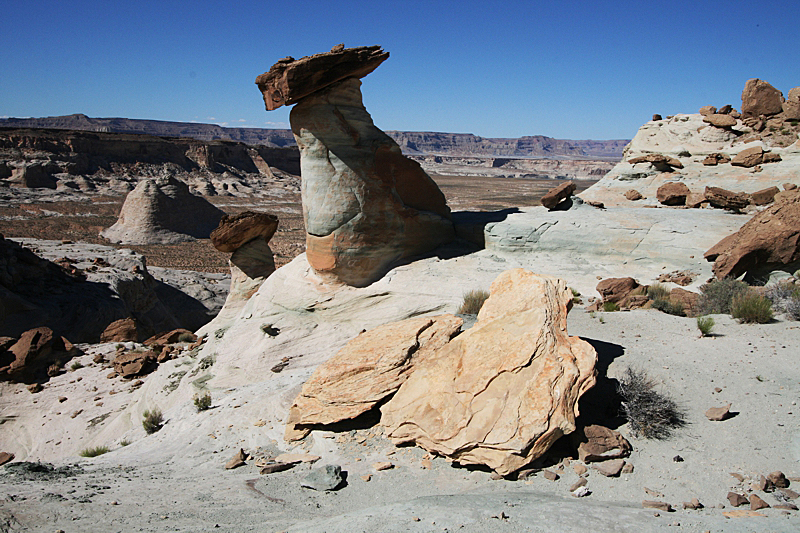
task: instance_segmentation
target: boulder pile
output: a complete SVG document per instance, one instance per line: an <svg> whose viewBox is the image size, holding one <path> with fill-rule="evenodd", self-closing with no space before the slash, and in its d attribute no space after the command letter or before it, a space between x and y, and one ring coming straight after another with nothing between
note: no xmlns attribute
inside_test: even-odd
<svg viewBox="0 0 800 533"><path fill-rule="evenodd" d="M401 260L428 252L454 238L454 231L445 197L433 181L416 162L403 156L397 143L374 125L362 102L359 79L374 70L389 55L377 46L346 49L340 44L329 52L299 59L287 58L279 61L256 79L268 110L295 103L290 115L291 127L301 153L302 202L307 235L306 252L309 263L318 274L352 286L365 286L380 278L391 266Z"/></svg>
<svg viewBox="0 0 800 533"><path fill-rule="evenodd" d="M574 431L580 396L595 384L596 351L586 341L566 335L566 318L573 296L563 280L539 275L520 269L503 272L491 285L491 294L481 308L475 326L456 336L462 321L455 316L417 317L377 328L352 340L342 351L315 371L291 407L287 429L287 439L302 438L312 428L355 417L383 402L380 423L394 444L411 443L464 464L485 465L501 475L511 474L542 455L561 436Z"/></svg>

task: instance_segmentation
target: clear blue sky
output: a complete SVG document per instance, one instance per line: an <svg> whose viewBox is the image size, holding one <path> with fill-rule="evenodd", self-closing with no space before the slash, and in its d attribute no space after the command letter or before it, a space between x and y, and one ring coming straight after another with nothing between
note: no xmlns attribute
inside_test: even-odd
<svg viewBox="0 0 800 533"><path fill-rule="evenodd" d="M745 80L755 77L767 80L783 92L800 85L800 1L791 1L551 2L406 1L394 2L275 1L88 1L0 0L0 116L48 116L82 113L91 116L210 122L231 126L288 127L288 108L267 113L253 79L282 57L311 55L343 41L347 47L380 44L392 56L363 81L364 101L377 126L387 130L466 132L488 137L511 137L540 134L559 138L592 139L630 138L653 113L695 112L700 106L731 104L738 108Z"/></svg>

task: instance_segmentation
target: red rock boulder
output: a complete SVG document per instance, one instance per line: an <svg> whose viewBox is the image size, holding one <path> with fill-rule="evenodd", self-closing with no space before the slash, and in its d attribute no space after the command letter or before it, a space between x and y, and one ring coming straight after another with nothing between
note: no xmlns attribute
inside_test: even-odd
<svg viewBox="0 0 800 533"><path fill-rule="evenodd" d="M127 318L117 320L108 325L101 335L100 338L100 342L119 342L138 341L138 334L135 321L129 317Z"/></svg>
<svg viewBox="0 0 800 533"><path fill-rule="evenodd" d="M574 193L576 186L574 182L569 181L549 190L541 199L541 204L545 207L551 210L564 200L568 198Z"/></svg>
<svg viewBox="0 0 800 533"><path fill-rule="evenodd" d="M632 292L641 286L634 278L628 277L624 278L608 278L599 282L596 289L600 294L604 302L610 302L617 303L621 306L628 300Z"/></svg>
<svg viewBox="0 0 800 533"><path fill-rule="evenodd" d="M784 99L782 93L767 82L757 79L751 79L746 82L742 95L742 115L747 116L772 115L781 113Z"/></svg>
<svg viewBox="0 0 800 533"><path fill-rule="evenodd" d="M757 214L735 233L723 239L704 254L706 260L714 262L713 271L717 278L738 277L757 266L770 265L781 266L800 260L800 190L782 192L776 198L775 204Z"/></svg>
<svg viewBox="0 0 800 533"><path fill-rule="evenodd" d="M738 211L746 207L750 202L750 198L748 194L744 193L736 193L717 187L709 187L707 186L705 190L705 197L713 207Z"/></svg>
<svg viewBox="0 0 800 533"><path fill-rule="evenodd" d="M657 191L657 200L663 205L672 206L685 205L686 198L691 192L686 184L679 182L669 182L660 186Z"/></svg>
<svg viewBox="0 0 800 533"><path fill-rule="evenodd" d="M33 379L49 366L55 363L61 363L80 353L66 338L55 335L51 328L41 327L25 331L14 344L9 346L4 354L0 353L0 359L4 364L0 368L0 377L20 381L28 381ZM7 338L3 344L7 345L11 342Z"/></svg>

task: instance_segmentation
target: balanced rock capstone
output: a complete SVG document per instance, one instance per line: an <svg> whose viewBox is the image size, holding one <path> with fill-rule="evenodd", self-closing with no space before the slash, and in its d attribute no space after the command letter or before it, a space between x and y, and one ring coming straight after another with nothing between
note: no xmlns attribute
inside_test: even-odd
<svg viewBox="0 0 800 533"><path fill-rule="evenodd" d="M324 277L353 286L365 286L380 278L394 264L401 260L428 252L453 239L455 234L445 197L434 182L417 163L403 156L397 143L374 125L362 102L359 77L373 70L380 55L370 47L361 69L356 62L349 65L349 75L329 75L326 71L325 53L299 60L280 62L282 76L261 75L257 80L269 109L276 93L297 95L286 100L297 102L290 115L290 124L301 154L302 201L306 233L306 256L313 269ZM323 69L316 77L304 74L310 69L311 64ZM328 53L336 57L358 49L344 49ZM360 57L358 53L352 52L352 57Z"/></svg>
<svg viewBox="0 0 800 533"><path fill-rule="evenodd" d="M491 286L491 295L480 310L476 324L419 364L393 397L381 407L381 423L394 444L411 443L464 464L485 465L502 475L510 474L540 456L561 436L574 431L579 397L595 383L596 352L587 341L567 336L566 321L572 294L563 280L539 275L519 268L501 273Z"/></svg>

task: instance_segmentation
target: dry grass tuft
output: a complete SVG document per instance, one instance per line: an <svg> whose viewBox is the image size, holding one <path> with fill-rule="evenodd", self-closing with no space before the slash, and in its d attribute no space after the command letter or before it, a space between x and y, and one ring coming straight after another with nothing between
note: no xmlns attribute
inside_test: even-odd
<svg viewBox="0 0 800 533"><path fill-rule="evenodd" d="M488 299L489 293L484 290L473 290L466 293L463 298L463 302L458 312L460 314L468 314L477 315L484 302Z"/></svg>
<svg viewBox="0 0 800 533"><path fill-rule="evenodd" d="M633 434L644 438L661 439L668 438L674 430L686 425L684 410L667 394L656 390L656 383L642 370L636 370L628 368L619 380L617 391L622 398L622 410Z"/></svg>

